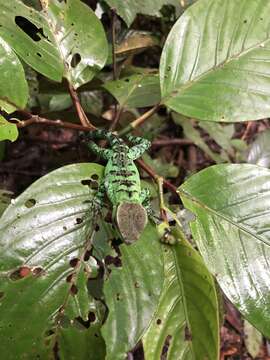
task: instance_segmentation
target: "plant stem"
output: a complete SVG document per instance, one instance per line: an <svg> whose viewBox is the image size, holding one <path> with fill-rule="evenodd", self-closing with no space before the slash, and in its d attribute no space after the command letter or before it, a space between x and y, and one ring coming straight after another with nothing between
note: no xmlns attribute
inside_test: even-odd
<svg viewBox="0 0 270 360"><path fill-rule="evenodd" d="M121 136L125 135L142 124L149 118L159 109L160 105L161 104L156 104L155 106L136 119L132 122L126 127L120 131L119 131L118 135Z"/></svg>
<svg viewBox="0 0 270 360"><path fill-rule="evenodd" d="M29 119L20 121L20 122L15 123L18 128L23 128L33 124L40 124L44 125L53 126L71 129L75 130L88 132L93 130L93 128L92 127L80 125L62 121L63 120L52 120L35 115L32 114L27 112L23 112L26 113L30 117Z"/></svg>
<svg viewBox="0 0 270 360"><path fill-rule="evenodd" d="M93 130L97 128L93 125L91 123L87 117L81 105L78 95L76 91L70 83L69 84L69 89L70 95L72 99L74 106L76 110L81 123L84 127L87 127L92 129Z"/></svg>
<svg viewBox="0 0 270 360"><path fill-rule="evenodd" d="M173 184L156 174L153 169L146 164L142 159L135 160L143 170L147 173L148 173L156 182L158 178L162 178L163 179L163 183L165 187L169 189L171 192L176 193L177 193L177 189Z"/></svg>

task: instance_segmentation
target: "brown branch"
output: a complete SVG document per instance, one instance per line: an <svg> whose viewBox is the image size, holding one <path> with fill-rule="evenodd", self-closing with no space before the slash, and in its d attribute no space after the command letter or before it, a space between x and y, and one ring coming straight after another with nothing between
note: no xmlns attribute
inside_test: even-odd
<svg viewBox="0 0 270 360"><path fill-rule="evenodd" d="M76 110L81 123L84 127L87 127L92 129L93 130L97 128L93 125L91 123L85 113L81 105L78 95L76 91L70 83L69 84L69 89L70 95L72 99L74 106Z"/></svg>
<svg viewBox="0 0 270 360"><path fill-rule="evenodd" d="M52 120L38 116L39 115L33 115L27 112L25 112L25 116L27 113L28 117L30 114L30 118L26 120L22 120L22 121L16 123L17 128L23 128L33 124L39 124L58 127L71 129L79 131L84 131L86 132L93 131L92 127L80 125L62 121L63 120Z"/></svg>
<svg viewBox="0 0 270 360"><path fill-rule="evenodd" d="M139 165L145 172L149 174L149 176L155 180L155 182L158 178L162 178L162 177L156 174L153 169L146 164L142 159L135 160ZM177 188L171 183L163 178L163 182L164 186L170 190L171 192L176 193L177 193Z"/></svg>

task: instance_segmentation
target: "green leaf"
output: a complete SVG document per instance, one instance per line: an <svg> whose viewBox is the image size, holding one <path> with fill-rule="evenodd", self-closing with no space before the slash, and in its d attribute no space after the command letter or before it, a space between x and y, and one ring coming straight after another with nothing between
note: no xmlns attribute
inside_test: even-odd
<svg viewBox="0 0 270 360"><path fill-rule="evenodd" d="M153 226L149 224L138 241L131 246L123 245L120 246L122 267L114 269L105 283L104 292L107 305L109 309L109 315L102 329L102 334L106 343L107 355L106 359L111 360L121 360L125 358L128 351L132 349L141 338L152 317L157 306L163 283L163 263L162 246L159 240L157 232Z"/></svg>
<svg viewBox="0 0 270 360"><path fill-rule="evenodd" d="M95 164L75 164L63 167L41 178L33 184L10 205L1 217L0 234L0 292L1 296L0 309L1 314L0 325L0 350L3 358L10 360L21 357L48 359L52 353L55 341L61 334L61 330L65 323L71 325L71 321L78 317L87 322L89 309L94 308L94 300L89 296L87 288L88 268L87 260L83 260L86 249L85 242L93 232L90 208L90 202L94 193L90 185L95 181L92 176L101 178L103 170L102 166Z"/></svg>
<svg viewBox="0 0 270 360"><path fill-rule="evenodd" d="M165 178L167 177L176 178L179 174L179 167L167 162L164 161L160 158L158 158L152 159L146 152L142 157L145 162L151 167L159 174L162 174Z"/></svg>
<svg viewBox="0 0 270 360"><path fill-rule="evenodd" d="M214 282L212 276L208 271L203 262L201 257L191 246L187 241L180 239L182 241L173 246L167 246L163 248L165 268L165 281L157 310L149 328L143 338L144 352L146 360L152 360L161 359L165 347L167 347L167 360L182 359L202 359L217 360L219 352L219 330L218 307L217 299Z"/></svg>
<svg viewBox="0 0 270 360"><path fill-rule="evenodd" d="M247 162L261 166L268 167L269 169L270 163L270 129L268 129L264 131L260 133L259 133L256 139L250 146L247 156Z"/></svg>
<svg viewBox="0 0 270 360"><path fill-rule="evenodd" d="M126 0L124 3L123 0L105 0L111 8L114 8L118 14L125 21L128 26L130 26L137 14L142 14L161 17L160 9L165 5L173 5L177 8L177 12L179 12L179 7L182 12L184 6L185 7L195 0L182 1L183 5L177 0L135 0L137 1L130 0Z"/></svg>
<svg viewBox="0 0 270 360"><path fill-rule="evenodd" d="M252 358L256 358L259 354L262 346L263 346L263 338L261 333L246 320L244 320L244 339L246 347L249 353L252 357Z"/></svg>
<svg viewBox="0 0 270 360"><path fill-rule="evenodd" d="M52 0L49 2L48 17L48 21L55 37L62 60L65 65L65 76L75 89L88 82L102 69L106 62L108 54L108 45L104 29L100 21L90 7L79 0L68 0L65 2L60 2L57 0Z"/></svg>
<svg viewBox="0 0 270 360"><path fill-rule="evenodd" d="M20 0L13 0L10 4L4 0L0 0L0 34L23 60L37 71L53 80L60 81L64 75L75 88L76 88L87 82L89 82L104 65L106 61L108 52L108 46L103 26L92 10L85 4L78 0L68 0L64 3L57 0L50 0L48 8L41 12L26 6Z"/></svg>
<svg viewBox="0 0 270 360"><path fill-rule="evenodd" d="M164 104L179 113L202 120L229 122L263 118L269 116L270 84L270 62L268 61L270 48L270 39L268 15L270 10L270 3L266 0L251 1L247 0L201 0L192 5L176 23L173 27L166 41L162 54L160 66L161 91Z"/></svg>
<svg viewBox="0 0 270 360"><path fill-rule="evenodd" d="M233 154L233 148L231 143L231 139L234 134L235 131L234 124L220 124L215 122L201 121L200 123L199 121L199 126L206 131L215 142L224 150L229 154Z"/></svg>
<svg viewBox="0 0 270 360"><path fill-rule="evenodd" d="M270 189L270 170L258 166L246 164L225 164L210 167L190 177L178 190L185 207L195 214L197 220L191 221L191 230L194 238L208 268L215 276L223 291L244 316L264 334L270 337L270 299L269 295L270 283L270 269L269 265L270 249L269 217L270 201L269 193Z"/></svg>
<svg viewBox="0 0 270 360"><path fill-rule="evenodd" d="M12 112L19 108L23 109L26 105L28 97L28 88L24 73L23 67L19 60L8 44L0 37L0 61L1 65L0 80L1 85L0 88L0 107L8 113Z"/></svg>
<svg viewBox="0 0 270 360"><path fill-rule="evenodd" d="M44 13L36 11L32 8L28 7L18 0L12 0L10 3L5 0L0 0L0 35L14 50L23 60L37 71L53 80L60 81L62 78L64 68L54 36L49 27L48 21Z"/></svg>
<svg viewBox="0 0 270 360"><path fill-rule="evenodd" d="M160 92L159 77L158 75L150 74L144 73L146 74L138 74L123 78L123 79L108 82L107 81L103 87L113 95L117 100L122 107L124 106L128 108L144 107L149 106L156 104L160 101Z"/></svg>
<svg viewBox="0 0 270 360"><path fill-rule="evenodd" d="M91 324L88 329L79 329L74 326L62 329L61 333L61 337L59 343L59 354L61 360L101 360L105 359L105 344L102 338L99 330L99 326Z"/></svg>
<svg viewBox="0 0 270 360"><path fill-rule="evenodd" d="M158 46L160 43L157 37L155 37L152 33L135 30L130 30L126 35L119 45L116 46L116 52L115 50L116 55L127 55L139 53L146 49L150 47Z"/></svg>
<svg viewBox="0 0 270 360"><path fill-rule="evenodd" d="M223 156L222 156L212 151L210 148L203 139L199 131L194 128L192 119L187 118L179 114L173 113L172 116L175 123L181 125L184 131L185 137L193 141L196 146L197 146L203 151L212 159L217 163L220 163L225 161L229 161L228 157L224 153Z"/></svg>
<svg viewBox="0 0 270 360"><path fill-rule="evenodd" d="M6 140L15 141L18 137L19 133L16 125L9 122L2 116L0 114L0 141Z"/></svg>

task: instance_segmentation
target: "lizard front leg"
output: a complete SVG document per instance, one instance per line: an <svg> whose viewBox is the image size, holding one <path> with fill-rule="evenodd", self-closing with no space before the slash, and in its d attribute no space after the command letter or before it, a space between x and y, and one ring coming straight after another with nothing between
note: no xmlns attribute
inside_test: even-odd
<svg viewBox="0 0 270 360"><path fill-rule="evenodd" d="M146 139L140 137L136 137L129 135L125 137L127 138L127 140L133 145L130 149L129 152L129 156L130 156L132 160L136 160L138 158L151 146L151 142Z"/></svg>

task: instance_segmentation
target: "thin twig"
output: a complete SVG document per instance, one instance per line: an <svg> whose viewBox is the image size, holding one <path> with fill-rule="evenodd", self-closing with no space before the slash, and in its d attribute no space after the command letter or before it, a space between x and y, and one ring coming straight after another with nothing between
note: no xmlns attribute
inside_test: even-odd
<svg viewBox="0 0 270 360"><path fill-rule="evenodd" d="M92 127L80 125L62 121L63 120L53 120L41 117L37 115L34 115L30 114L31 116L29 119L20 121L20 122L15 123L18 128L23 128L33 124L39 124L58 127L71 129L81 131L90 132L88 131L93 131Z"/></svg>
<svg viewBox="0 0 270 360"><path fill-rule="evenodd" d="M160 105L161 104L156 104L155 106L136 119L132 122L126 127L120 131L119 131L118 135L121 136L125 135L142 124L149 118L159 109Z"/></svg>
<svg viewBox="0 0 270 360"><path fill-rule="evenodd" d="M93 130L97 128L93 125L91 123L85 113L81 105L78 95L76 91L70 83L69 85L69 89L70 95L72 99L74 106L75 107L79 118L81 123L84 127L88 127L92 129Z"/></svg>
<svg viewBox="0 0 270 360"><path fill-rule="evenodd" d="M113 132L115 129L120 118L123 111L123 108L120 106L117 110L116 108L116 113L114 118L109 128L109 131Z"/></svg>
<svg viewBox="0 0 270 360"><path fill-rule="evenodd" d="M155 173L153 169L146 164L142 159L141 159L136 160L136 161L144 171L150 175L150 177L151 177L156 181L157 178L160 178L160 176ZM163 178L163 183L166 188L168 188L171 192L176 193L177 193L177 188L171 183Z"/></svg>

